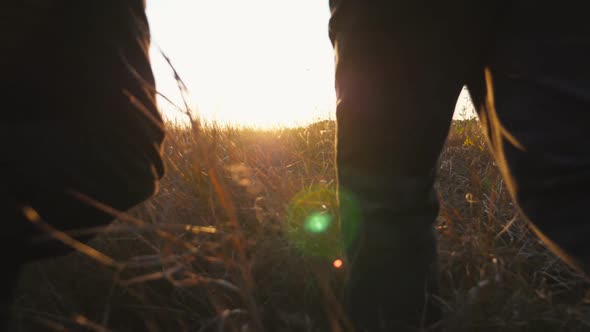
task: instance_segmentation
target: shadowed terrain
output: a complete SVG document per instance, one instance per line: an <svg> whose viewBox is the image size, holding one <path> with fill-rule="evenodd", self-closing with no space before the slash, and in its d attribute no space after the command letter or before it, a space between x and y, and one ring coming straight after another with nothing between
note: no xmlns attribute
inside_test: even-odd
<svg viewBox="0 0 590 332"><path fill-rule="evenodd" d="M302 128L261 131L194 124L187 128L169 126L164 148L167 173L156 196L126 214L120 214L117 222L106 228L79 230L99 235L88 244L102 255L88 250L27 266L20 283L15 308L15 331L261 331L341 331L347 329L347 322L338 303L347 265L335 269L333 262L341 257L336 219L334 153L334 122L324 121ZM454 331L590 331L590 285L548 251L528 230L509 197L495 164L490 157L476 120L455 120L440 158L438 190L442 208L436 224L439 235L442 290L440 302ZM105 257L118 263L105 266Z"/></svg>

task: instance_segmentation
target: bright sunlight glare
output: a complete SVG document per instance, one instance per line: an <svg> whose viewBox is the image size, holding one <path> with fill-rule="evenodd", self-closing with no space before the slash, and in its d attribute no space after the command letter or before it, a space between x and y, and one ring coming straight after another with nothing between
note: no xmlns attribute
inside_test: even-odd
<svg viewBox="0 0 590 332"><path fill-rule="evenodd" d="M290 1L270 0L220 0L216 1L194 0L148 0L148 17L151 25L153 42L151 53L158 90L179 104L181 102L172 73L159 54L157 45L166 53L190 90L193 106L206 120L216 120L221 123L261 127L278 126L294 126L332 117L335 106L333 79L334 58L327 32L329 10L327 1L307 0ZM184 117L160 99L161 105L168 119L183 121Z"/></svg>
<svg viewBox="0 0 590 332"><path fill-rule="evenodd" d="M158 90L178 105L183 105L171 70L159 53L159 47L165 52L189 89L191 95L190 106L202 119L231 125L264 128L280 126L289 127L308 124L322 119L334 119L335 97L333 78L334 74L334 57L327 30L330 13L327 0L299 0L295 1L269 0L147 0L147 12L152 34L151 56ZM166 119L175 122L186 122L188 118L160 97L159 103Z"/></svg>

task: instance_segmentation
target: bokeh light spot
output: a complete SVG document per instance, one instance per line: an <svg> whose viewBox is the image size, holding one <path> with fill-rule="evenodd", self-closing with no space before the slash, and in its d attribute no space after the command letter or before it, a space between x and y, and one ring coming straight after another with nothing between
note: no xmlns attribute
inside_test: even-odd
<svg viewBox="0 0 590 332"><path fill-rule="evenodd" d="M287 233L289 240L298 250L304 254L325 259L327 264L331 264L335 257L341 257L342 252L340 226L338 217L336 193L335 188L325 185L314 185L301 191L294 195L289 204L287 218Z"/></svg>
<svg viewBox="0 0 590 332"><path fill-rule="evenodd" d="M339 269L343 266L343 261L341 259L338 259L334 260L333 264L334 268Z"/></svg>
<svg viewBox="0 0 590 332"><path fill-rule="evenodd" d="M319 213L314 213L309 216L305 221L304 226L305 230L311 233L322 233L326 231L330 225L332 220L331 215L325 212L317 212Z"/></svg>

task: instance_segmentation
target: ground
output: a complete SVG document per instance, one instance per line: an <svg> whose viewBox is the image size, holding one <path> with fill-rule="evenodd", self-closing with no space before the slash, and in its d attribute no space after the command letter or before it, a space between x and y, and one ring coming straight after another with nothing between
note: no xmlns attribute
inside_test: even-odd
<svg viewBox="0 0 590 332"><path fill-rule="evenodd" d="M87 230L98 234L89 244L105 256L82 250L60 258L32 264L24 268L15 305L15 331L308 331L346 331L347 322L339 302L347 266L335 268L332 263L341 257L335 211L334 122L324 121L302 128L261 131L195 124L189 128L170 127L164 149L167 173L156 196L118 219L110 228ZM439 163L437 188L442 209L436 223L439 237L442 289L440 300L453 331L590 331L590 285L577 273L561 262L532 235L508 195L496 166L490 157L476 120L454 121Z"/></svg>

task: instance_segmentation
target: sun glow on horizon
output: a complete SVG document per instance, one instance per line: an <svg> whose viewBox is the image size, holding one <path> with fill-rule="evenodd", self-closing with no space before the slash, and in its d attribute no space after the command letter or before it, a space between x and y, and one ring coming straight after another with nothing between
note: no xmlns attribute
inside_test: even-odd
<svg viewBox="0 0 590 332"><path fill-rule="evenodd" d="M328 4L317 0L299 0L295 2L272 0L230 0L218 1L190 0L148 0L148 12L153 41L151 54L158 90L178 104L182 103L172 72L159 53L158 46L168 55L179 74L186 84L191 94L191 105L205 121L215 120L223 124L241 125L258 127L295 126L322 119L332 118L335 107L335 95L333 85L333 74L334 60L327 30L329 15ZM165 101L159 101L167 119L183 122L187 117L176 110Z"/></svg>
<svg viewBox="0 0 590 332"><path fill-rule="evenodd" d="M169 58L190 92L190 106L196 116L207 122L216 121L221 124L262 128L299 126L320 120L335 118L334 55L328 36L328 21L330 16L328 1L308 0L289 1L273 0L147 0L147 11L152 37L152 47L150 51L158 91L178 105L183 105L172 71L159 52L160 47ZM172 122L187 123L187 117L161 97L159 103L165 117ZM457 103L457 109L463 108L464 98Z"/></svg>

